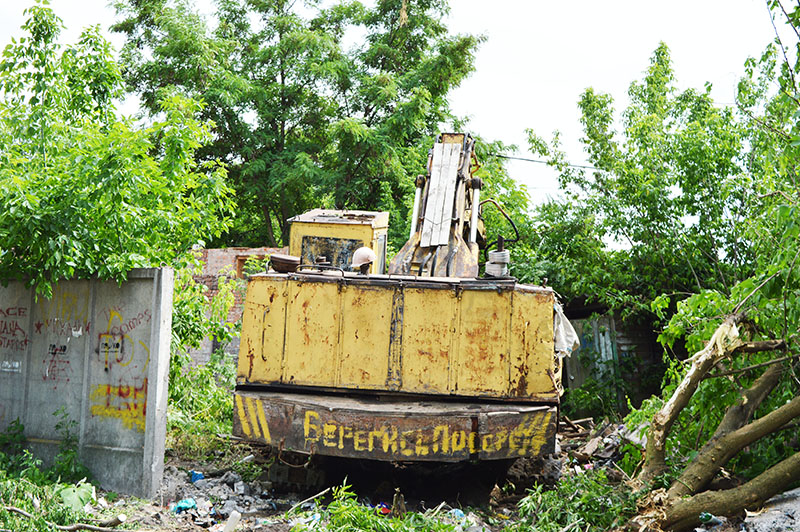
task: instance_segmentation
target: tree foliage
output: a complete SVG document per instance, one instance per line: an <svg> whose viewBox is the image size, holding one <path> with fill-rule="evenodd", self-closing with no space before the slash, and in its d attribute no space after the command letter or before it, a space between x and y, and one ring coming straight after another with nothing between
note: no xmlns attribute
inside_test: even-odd
<svg viewBox="0 0 800 532"><path fill-rule="evenodd" d="M583 142L592 170L569 166L559 147L557 135L550 145L530 130L530 145L533 152L545 155L560 172L559 180L566 199L541 206L536 217L544 227L562 227L567 219L577 232L580 243L563 255L550 252L560 238L547 239L540 255L544 267L565 283L564 291L571 296L591 294L612 308L645 311L652 300L662 293L688 294L705 289L729 290L736 280L753 273L754 242L746 227L759 208L753 186L754 178L745 168L746 128L733 108L716 106L710 96L710 84L702 90L677 90L668 49L662 42L655 51L643 79L629 85L630 105L622 112L618 131L613 98L589 87L579 100L584 132ZM572 267L590 259L592 267Z"/></svg>
<svg viewBox="0 0 800 532"><path fill-rule="evenodd" d="M116 4L121 20L112 28L127 35L123 54L124 74L130 91L136 92L151 115L156 115L158 94L166 87L176 86L189 95L201 95L207 104L203 116L215 121L214 142L197 154L200 160L220 158L231 166L229 175L240 203L234 227L223 241L228 244L276 245L288 236L288 218L313 207L360 208L389 210L395 220L407 218L406 196L414 190L412 177L424 167L427 151L440 124L449 119L447 95L471 70L478 37L449 34L441 19L449 8L444 0L379 0L372 8L355 1L343 1L323 9L310 1L303 10L288 0L226 0L219 2L212 23L197 14L189 2L124 0ZM346 49L346 35L364 34L362 42Z"/></svg>
<svg viewBox="0 0 800 532"><path fill-rule="evenodd" d="M654 494L647 502L654 504L636 524L682 530L694 526L704 503L729 513L757 503L799 478L796 431L790 421L798 417L800 300L799 260L800 212L797 170L800 159L800 98L796 79L800 52L800 15L771 0L772 12L791 22L797 39L789 51L779 39L760 58L747 60L734 106L718 106L710 99L710 85L701 90L677 90L666 45L659 45L642 80L630 84L630 104L618 118L609 96L588 88L579 101L590 169L570 166L556 136L550 144L530 131L531 151L546 156L559 173L566 198L540 206L535 215L539 230L530 263L538 275L557 280L556 288L574 299L583 296L617 310L630 311L664 326L659 339L669 351L681 343L692 356L688 359L668 353L663 391L628 416L629 428L647 430L647 445L638 480L669 489L662 495ZM700 494L724 467L727 473L755 479L735 491ZM630 445L625 463L634 464L637 451Z"/></svg>
<svg viewBox="0 0 800 532"><path fill-rule="evenodd" d="M231 192L225 184L223 167L212 161L199 166L193 155L210 136L210 124L194 118L202 106L173 92L163 94L158 104L162 117L146 128L137 128L129 120L118 118L113 100L121 94L121 76L108 45L96 27L85 30L77 44L61 48L57 40L62 23L50 9L38 4L26 10L25 36L6 47L0 64L0 178L0 282L20 279L35 287L38 294L48 295L57 279L95 275L122 280L131 268L180 263L185 252L204 239L218 235L227 227Z"/></svg>

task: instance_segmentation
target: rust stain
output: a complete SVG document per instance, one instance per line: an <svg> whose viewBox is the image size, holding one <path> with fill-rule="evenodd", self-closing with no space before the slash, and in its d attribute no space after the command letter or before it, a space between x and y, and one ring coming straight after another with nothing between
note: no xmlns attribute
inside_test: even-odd
<svg viewBox="0 0 800 532"><path fill-rule="evenodd" d="M520 376L515 388L512 391L512 393L519 397L525 396L527 393L527 372L524 363L516 368L517 374Z"/></svg>

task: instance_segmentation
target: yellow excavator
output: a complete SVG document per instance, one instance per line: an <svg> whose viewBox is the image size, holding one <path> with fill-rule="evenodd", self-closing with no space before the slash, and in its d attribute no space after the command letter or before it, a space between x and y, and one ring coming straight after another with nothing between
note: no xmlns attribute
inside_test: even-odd
<svg viewBox="0 0 800 532"><path fill-rule="evenodd" d="M288 255L272 255L270 271L249 277L243 319L234 406L234 435L279 449L314 455L401 462L452 462L533 457L553 452L557 430L563 356L571 352L574 335L550 288L520 284L508 274L509 255L502 241L486 245L481 212L481 180L473 176L477 167L472 136L462 133L440 133L428 157L427 174L417 177L409 239L386 267L387 212L315 210L293 218ZM480 248L489 248L484 277L479 276Z"/></svg>

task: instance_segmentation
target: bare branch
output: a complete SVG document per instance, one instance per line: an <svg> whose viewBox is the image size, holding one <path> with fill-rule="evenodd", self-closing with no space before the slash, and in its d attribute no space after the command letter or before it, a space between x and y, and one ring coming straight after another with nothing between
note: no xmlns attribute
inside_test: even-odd
<svg viewBox="0 0 800 532"><path fill-rule="evenodd" d="M753 295L764 286L768 282L779 275L780 271L779 271L774 274L770 276L755 288L734 308L733 313L738 313L742 307L752 295Z"/></svg>
<svg viewBox="0 0 800 532"><path fill-rule="evenodd" d="M791 360L800 357L800 354L794 354L769 361L734 370L729 370L714 374L708 375L708 378L714 378L738 374L779 363L787 360Z"/></svg>

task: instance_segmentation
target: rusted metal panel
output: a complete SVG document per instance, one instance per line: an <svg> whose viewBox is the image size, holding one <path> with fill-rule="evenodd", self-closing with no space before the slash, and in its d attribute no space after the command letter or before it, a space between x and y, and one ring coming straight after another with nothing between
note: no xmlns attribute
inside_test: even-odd
<svg viewBox="0 0 800 532"><path fill-rule="evenodd" d="M240 384L276 384L445 395L478 396L507 399L558 401L560 366L553 349L553 293L549 290L527 288L507 281L472 281L447 279L331 274L307 273L252 276L245 309L238 375Z"/></svg>
<svg viewBox="0 0 800 532"><path fill-rule="evenodd" d="M234 434L288 450L334 456L392 461L426 461L455 462L473 459L489 460L536 456L553 452L557 422L557 407L525 405L397 401L387 402L376 399L356 399L337 396L300 395L271 392L237 391L235 397Z"/></svg>
<svg viewBox="0 0 800 532"><path fill-rule="evenodd" d="M338 364L341 348L339 337L340 323L340 284L336 282L294 282L290 280L286 316L282 383L293 384L328 386L336 386L338 382L337 375Z"/></svg>
<svg viewBox="0 0 800 532"><path fill-rule="evenodd" d="M450 358L452 353L453 317L456 302L454 290L434 290L410 286L405 288L403 319L402 359L394 363L401 365L398 371L402 376L402 384L400 390L423 393L439 393L449 389Z"/></svg>
<svg viewBox="0 0 800 532"><path fill-rule="evenodd" d="M553 373L560 383L560 366L555 356L552 308L555 302L554 294L538 292L527 293L520 291L514 291L512 301L512 322L510 350L511 364L509 383L509 395L518 397L535 394L545 390L557 391L549 372Z"/></svg>
<svg viewBox="0 0 800 532"><path fill-rule="evenodd" d="M252 379L253 371L259 372L264 364L256 363L256 358L260 358L262 347L262 323L265 303L268 299L267 291L271 284L260 282L251 282L248 286L242 317L242 331L237 368L237 382L245 382Z"/></svg>
<svg viewBox="0 0 800 532"><path fill-rule="evenodd" d="M340 342L342 347L338 385L350 388L380 388L385 385L387 373L387 353L389 352L391 317L393 305L393 291L369 286L349 285L344 287L341 293L342 316Z"/></svg>
<svg viewBox="0 0 800 532"><path fill-rule="evenodd" d="M457 363L457 389L464 394L483 396L506 396L509 392L509 358L508 354L510 335L510 306L511 291L495 291L463 290L460 297L459 344Z"/></svg>
<svg viewBox="0 0 800 532"><path fill-rule="evenodd" d="M261 363L256 365L251 374L251 382L277 382L281 379L285 349L285 330L286 316L289 297L289 285L288 280L282 279L273 283L269 283L263 297L264 305L261 335Z"/></svg>

